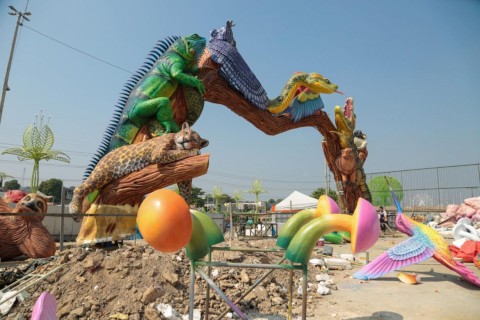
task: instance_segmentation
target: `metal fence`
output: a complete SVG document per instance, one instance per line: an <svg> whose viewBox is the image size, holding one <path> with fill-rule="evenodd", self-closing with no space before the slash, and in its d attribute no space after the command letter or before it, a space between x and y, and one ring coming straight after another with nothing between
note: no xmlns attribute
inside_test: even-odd
<svg viewBox="0 0 480 320"><path fill-rule="evenodd" d="M476 164L461 165L394 171L371 173L367 173L367 182L373 178L379 176L388 176L396 178L401 184L403 188L403 193L402 206L405 208L413 208L416 210L423 208L443 210L449 204L459 204L468 198L480 196L480 163Z"/></svg>

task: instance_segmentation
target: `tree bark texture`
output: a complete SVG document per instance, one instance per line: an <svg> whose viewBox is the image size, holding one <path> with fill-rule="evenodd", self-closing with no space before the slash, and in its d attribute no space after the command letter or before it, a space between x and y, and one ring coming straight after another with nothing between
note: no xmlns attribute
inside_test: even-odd
<svg viewBox="0 0 480 320"><path fill-rule="evenodd" d="M82 224L76 240L77 244L90 244L99 242L114 241L120 240L135 234L135 225L138 208L146 194L176 183L191 183L192 179L205 174L208 170L209 154L204 154L187 158L174 162L162 165L152 164L140 170L113 181L103 188L99 196L91 206L85 198L82 212L86 213L86 217L82 220ZM130 214L133 218L122 216L107 216L111 214ZM99 214L99 216L87 216L90 214Z"/></svg>
<svg viewBox="0 0 480 320"><path fill-rule="evenodd" d="M163 165L152 164L140 170L113 181L103 188L99 196L95 202L96 204L111 205L123 205L127 204L132 206L139 205L142 201L145 195L154 191L179 182L191 180L196 177L206 174L208 170L209 160L209 154L203 154L197 156L191 157ZM86 212L89 208L88 202L85 198L82 212Z"/></svg>
<svg viewBox="0 0 480 320"><path fill-rule="evenodd" d="M133 206L142 202L143 196L154 191L185 180L191 180L196 177L206 174L208 170L209 154L194 156L164 165L152 164L139 171L134 172L111 183L103 189L98 201L103 204L117 204L119 205L128 204Z"/></svg>

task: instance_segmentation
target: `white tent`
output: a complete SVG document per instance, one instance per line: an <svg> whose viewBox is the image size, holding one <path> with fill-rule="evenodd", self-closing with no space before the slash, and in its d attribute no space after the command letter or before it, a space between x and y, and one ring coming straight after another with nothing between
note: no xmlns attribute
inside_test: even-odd
<svg viewBox="0 0 480 320"><path fill-rule="evenodd" d="M275 205L275 210L276 212L280 211L299 210L310 208L316 208L317 206L318 200L316 199L301 193L297 191L295 191L279 203Z"/></svg>

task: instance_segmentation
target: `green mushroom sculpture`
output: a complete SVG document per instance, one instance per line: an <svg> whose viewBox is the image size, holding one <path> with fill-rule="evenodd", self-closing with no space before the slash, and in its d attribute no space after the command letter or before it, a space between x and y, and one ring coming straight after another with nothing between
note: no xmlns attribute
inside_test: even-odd
<svg viewBox="0 0 480 320"><path fill-rule="evenodd" d="M323 195L319 199L317 208L304 210L297 213L288 220L280 231L277 241L278 246L286 249L286 256L290 261L298 263L306 264L310 258L313 249L318 239L323 235L333 231L345 231L351 233L351 247L352 253L357 253L368 250L377 241L380 231L380 227L377 213L372 204L363 198L359 198L353 215L345 214L339 214L340 210L335 201L327 196Z"/></svg>

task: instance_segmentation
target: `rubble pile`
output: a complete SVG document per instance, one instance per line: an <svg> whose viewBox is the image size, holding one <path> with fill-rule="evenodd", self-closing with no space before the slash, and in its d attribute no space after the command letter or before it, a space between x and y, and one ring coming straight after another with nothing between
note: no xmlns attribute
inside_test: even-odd
<svg viewBox="0 0 480 320"><path fill-rule="evenodd" d="M183 250L175 254L164 254L157 251L143 241L125 243L121 248L114 249L72 247L58 254L57 258L36 267L35 272L43 274L59 266L63 267L29 289L23 302L16 302L10 311L1 319L30 319L32 309L35 302L42 292L48 292L54 295L57 301L57 316L61 319L182 319L181 315L188 315L190 272L190 263ZM261 314L287 315L289 271L284 270L275 270L240 302L241 309L245 312L249 311ZM211 277L220 288L233 300L241 296L253 283L271 269L237 268L224 267L211 269ZM318 266L309 265L308 284L308 313L312 313L318 299L336 289L333 278ZM213 251L212 261L252 263L276 263L283 257L281 252L269 252ZM197 275L195 285L195 297L194 304L197 314L205 310L206 290L206 283ZM301 271L294 271L293 310L296 315L301 314ZM274 239L232 243L232 247L244 247L271 248L275 246ZM210 297L210 313L219 314L228 308L226 304L211 290Z"/></svg>

